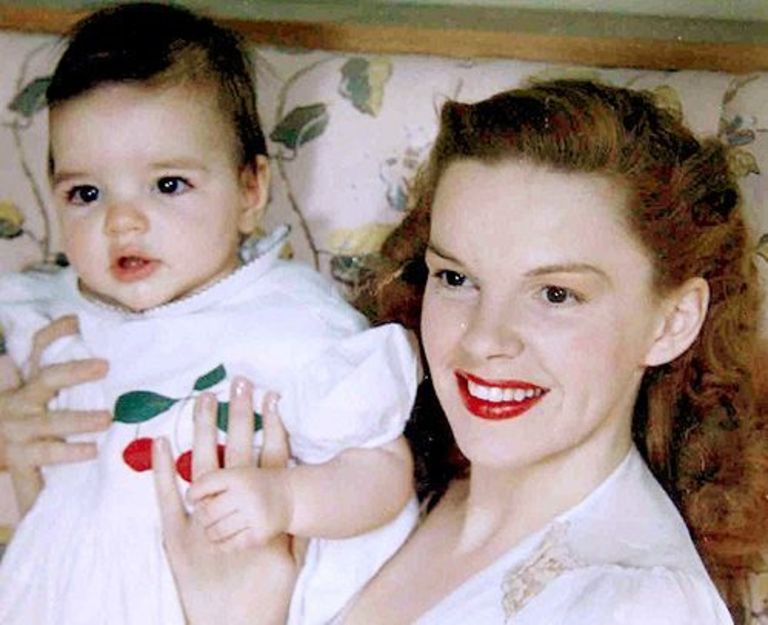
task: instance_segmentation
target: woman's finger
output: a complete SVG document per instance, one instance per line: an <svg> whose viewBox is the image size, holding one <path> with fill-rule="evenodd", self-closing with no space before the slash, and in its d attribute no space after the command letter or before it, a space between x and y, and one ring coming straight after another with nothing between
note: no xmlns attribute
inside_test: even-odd
<svg viewBox="0 0 768 625"><path fill-rule="evenodd" d="M37 440L18 445L9 445L7 450L8 464L12 467L38 467L56 464L74 463L94 459L97 455L98 448L95 443L70 443L63 440Z"/></svg>
<svg viewBox="0 0 768 625"><path fill-rule="evenodd" d="M53 438L59 438L75 434L98 432L107 429L112 421L110 413L102 411L85 412L69 411L55 411L46 415L15 419L0 423L0 431L5 439L11 442L22 442Z"/></svg>
<svg viewBox="0 0 768 625"><path fill-rule="evenodd" d="M278 411L279 394L270 391L265 396L262 402L262 411L264 439L259 461L259 466L263 468L283 468L287 466L290 455L290 451L287 432L284 427Z"/></svg>
<svg viewBox="0 0 768 625"><path fill-rule="evenodd" d="M230 398L227 434L227 443L225 457L225 466L229 467L248 466L253 463L253 434L254 430L253 393L253 385L246 379L242 377L234 377L232 384Z"/></svg>
<svg viewBox="0 0 768 625"><path fill-rule="evenodd" d="M184 530L187 516L180 493L177 487L175 466L167 440L161 437L154 439L152 447L152 463L156 495L160 512L163 534L167 544L172 541Z"/></svg>
<svg viewBox="0 0 768 625"><path fill-rule="evenodd" d="M77 334L79 331L79 324L78 319L74 314L59 318L36 332L33 337L32 342L32 349L30 355L30 376L35 376L39 369L41 355L46 348L55 341L65 336Z"/></svg>
<svg viewBox="0 0 768 625"><path fill-rule="evenodd" d="M194 413L194 435L192 461L192 475L193 483L207 473L218 469L216 416L217 408L217 402L215 396L210 393L203 393L195 400Z"/></svg>
<svg viewBox="0 0 768 625"><path fill-rule="evenodd" d="M17 402L31 410L40 409L62 389L103 378L108 372L108 362L101 359L84 359L86 360L74 361L50 365L40 369L31 377L27 383L16 392Z"/></svg>
<svg viewBox="0 0 768 625"><path fill-rule="evenodd" d="M14 492L19 511L23 516L32 507L43 487L43 481L40 469L35 466L28 466L17 465L9 467L9 474L11 478Z"/></svg>

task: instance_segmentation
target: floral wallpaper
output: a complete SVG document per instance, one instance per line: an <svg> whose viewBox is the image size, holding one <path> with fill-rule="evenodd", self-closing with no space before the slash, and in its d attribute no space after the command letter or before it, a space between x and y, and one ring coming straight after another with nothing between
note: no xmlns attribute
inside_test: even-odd
<svg viewBox="0 0 768 625"><path fill-rule="evenodd" d="M566 76L596 78L608 83L653 90L664 106L682 116L697 133L718 136L733 147L732 165L741 180L749 219L754 233L755 259L764 277L768 275L768 177L768 84L768 72L743 75L695 71L658 71L561 66L504 59L456 59L422 56L381 56L259 47L252 50L259 91L259 106L273 162L273 186L264 231L286 222L293 228L285 253L316 267L333 278L347 292L353 291L386 235L404 214L411 178L428 151L436 131L439 106L446 98L476 100L529 79ZM56 37L0 32L0 155L0 271L13 271L43 263L66 264L58 242L57 222L50 208L46 170L47 113L44 93L61 45ZM753 609L754 623L768 623L768 575L755 578Z"/></svg>
<svg viewBox="0 0 768 625"><path fill-rule="evenodd" d="M768 265L768 184L760 173L768 164L768 116L759 106L768 91L768 74L735 76L712 72L672 72L559 66L510 60L460 60L435 57L353 55L320 51L256 48L252 49L259 91L259 105L273 163L273 189L264 229L286 222L293 227L289 253L332 276L343 288L352 289L384 238L403 214L411 178L428 151L436 130L438 106L447 98L478 99L530 79L563 76L596 78L610 83L653 90L665 107L681 115L696 132L719 136L734 147L733 166L741 178L756 237L755 249L760 265ZM46 168L46 114L45 89L61 46L58 38L0 31L0 48L4 70L0 76L0 144L3 156L0 171L0 270L15 270L41 263L66 263L57 241L57 224L49 202Z"/></svg>

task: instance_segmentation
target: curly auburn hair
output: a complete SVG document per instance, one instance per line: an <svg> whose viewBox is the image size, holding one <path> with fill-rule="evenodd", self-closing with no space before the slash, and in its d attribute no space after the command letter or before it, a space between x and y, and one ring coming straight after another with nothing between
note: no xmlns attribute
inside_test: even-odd
<svg viewBox="0 0 768 625"><path fill-rule="evenodd" d="M663 294L695 276L705 277L711 290L708 314L695 344L673 362L645 371L633 417L633 438L654 474L680 509L712 574L738 622L743 620L742 600L747 573L766 535L759 524L768 518L768 441L755 404L751 372L759 316L759 292L749 235L741 213L739 189L727 165L727 148L714 139L700 141L673 115L657 106L651 94L584 81L556 80L501 93L475 104L449 102L442 108L439 133L429 159L417 177L410 210L383 246L384 265L361 304L376 322L397 321L418 332L422 297L427 274L423 259L429 236L431 203L442 175L450 163L467 158L489 163L518 159L559 171L595 173L615 178L629 190L628 224L651 258L656 291ZM468 464L457 448L429 380L422 385L408 432L417 460L422 494L440 496L452 478L467 472Z"/></svg>

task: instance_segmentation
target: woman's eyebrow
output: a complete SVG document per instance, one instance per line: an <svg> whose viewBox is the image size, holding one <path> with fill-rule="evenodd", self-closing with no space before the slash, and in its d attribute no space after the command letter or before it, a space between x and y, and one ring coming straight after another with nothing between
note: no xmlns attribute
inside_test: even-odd
<svg viewBox="0 0 768 625"><path fill-rule="evenodd" d="M587 273L596 275L599 278L609 283L613 282L606 272L599 268L588 263L576 262L558 263L541 266L532 269L525 273L525 277L538 277L544 275L563 273Z"/></svg>
<svg viewBox="0 0 768 625"><path fill-rule="evenodd" d="M431 252L436 255L445 260L456 263L460 263L460 261L447 252L443 250L436 244L432 241L427 242L427 251Z"/></svg>

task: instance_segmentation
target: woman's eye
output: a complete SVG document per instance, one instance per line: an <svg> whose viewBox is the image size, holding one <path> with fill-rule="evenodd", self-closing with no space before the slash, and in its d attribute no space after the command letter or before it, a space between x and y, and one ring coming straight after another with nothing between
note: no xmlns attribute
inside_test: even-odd
<svg viewBox="0 0 768 625"><path fill-rule="evenodd" d="M185 179L178 177L168 176L160 178L157 182L157 188L160 193L169 195L173 195L181 193L192 187Z"/></svg>
<svg viewBox="0 0 768 625"><path fill-rule="evenodd" d="M68 203L76 205L85 205L98 201L100 193L97 187L90 185L79 185L69 189L66 195Z"/></svg>
<svg viewBox="0 0 768 625"><path fill-rule="evenodd" d="M465 275L455 271L449 270L440 270L433 275L440 281L441 285L450 288L458 288L463 286L469 282Z"/></svg>
<svg viewBox="0 0 768 625"><path fill-rule="evenodd" d="M549 304L563 304L573 302L578 302L582 301L580 297L570 289L563 287L550 285L543 288L542 295Z"/></svg>

